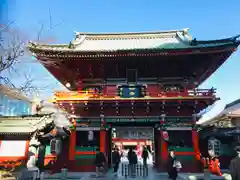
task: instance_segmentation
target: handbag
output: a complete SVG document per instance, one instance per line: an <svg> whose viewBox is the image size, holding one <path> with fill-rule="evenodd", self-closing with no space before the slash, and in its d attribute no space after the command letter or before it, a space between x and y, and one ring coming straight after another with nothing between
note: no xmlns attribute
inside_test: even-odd
<svg viewBox="0 0 240 180"><path fill-rule="evenodd" d="M175 160L173 164L173 168L174 167L177 169L181 169L182 167L181 163L179 162L181 161L177 161Z"/></svg>

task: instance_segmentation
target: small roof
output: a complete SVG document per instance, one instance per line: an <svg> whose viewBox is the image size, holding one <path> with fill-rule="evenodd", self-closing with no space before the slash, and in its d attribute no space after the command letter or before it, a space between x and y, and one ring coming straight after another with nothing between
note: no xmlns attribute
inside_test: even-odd
<svg viewBox="0 0 240 180"><path fill-rule="evenodd" d="M64 51L87 52L107 52L123 50L131 50L164 49L183 49L193 47L201 47L210 46L223 45L229 43L229 39L220 40L212 41L200 41L192 40L191 36L188 32L188 28L180 30L163 31L153 32L144 32L122 33L86 33L76 32L75 39L68 44L59 44L53 45L45 44L41 44L30 42L29 47L30 51L34 52L35 50L54 51Z"/></svg>
<svg viewBox="0 0 240 180"><path fill-rule="evenodd" d="M224 109L217 115L211 119L201 124L205 125L208 125L216 122L220 120L221 118L226 117L240 117L240 99L238 99L226 105Z"/></svg>
<svg viewBox="0 0 240 180"><path fill-rule="evenodd" d="M40 128L53 121L53 120L50 115L42 115L40 116L28 116L24 117L18 116L0 116L0 134L30 134L34 132L39 128Z"/></svg>

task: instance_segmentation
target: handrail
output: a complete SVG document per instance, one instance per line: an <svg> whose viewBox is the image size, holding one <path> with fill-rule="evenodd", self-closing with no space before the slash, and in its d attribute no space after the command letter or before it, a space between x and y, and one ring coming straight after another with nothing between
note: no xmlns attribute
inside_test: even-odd
<svg viewBox="0 0 240 180"><path fill-rule="evenodd" d="M194 90L187 90L182 92L178 91L171 91L165 92L167 91L151 92L144 92L147 94L143 97L180 97L178 96L185 97L196 97L215 96L215 89L196 89ZM122 97L118 95L117 90L113 92L108 92L102 93L104 92L85 91L73 91L69 92L63 91L56 91L55 93L55 97L58 98L68 98L72 97L81 98L102 97L102 98L113 97L117 97L121 98Z"/></svg>

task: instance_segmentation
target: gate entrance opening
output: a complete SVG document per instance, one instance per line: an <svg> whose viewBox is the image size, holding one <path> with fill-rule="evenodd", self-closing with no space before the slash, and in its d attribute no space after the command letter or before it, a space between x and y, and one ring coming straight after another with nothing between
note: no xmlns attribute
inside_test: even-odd
<svg viewBox="0 0 240 180"><path fill-rule="evenodd" d="M143 147L146 146L148 150L149 156L148 161L147 161L149 165L153 165L155 160L154 157L155 157L154 152L155 154L154 137L154 131L152 127L140 127L136 126L134 127L114 127L112 130L112 141L113 147L118 147L122 155L122 157L121 161L124 162L128 162L127 154L128 154L129 149L131 149L136 152L136 153L138 157L138 160L141 164L142 160L142 155Z"/></svg>

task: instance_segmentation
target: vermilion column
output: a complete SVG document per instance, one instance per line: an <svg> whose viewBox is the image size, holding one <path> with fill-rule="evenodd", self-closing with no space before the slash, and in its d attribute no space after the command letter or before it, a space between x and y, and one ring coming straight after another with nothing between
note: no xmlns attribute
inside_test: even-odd
<svg viewBox="0 0 240 180"><path fill-rule="evenodd" d="M25 157L28 161L28 157L29 147L30 142L28 141L26 141L25 152Z"/></svg>
<svg viewBox="0 0 240 180"><path fill-rule="evenodd" d="M196 154L196 159L199 160L200 160L200 156L199 145L199 136L197 130L193 129L192 132L192 138L194 151Z"/></svg>
<svg viewBox="0 0 240 180"><path fill-rule="evenodd" d="M75 128L75 130L72 130L70 137L69 152L69 160L73 160L75 159L76 147L76 121L74 120L73 124Z"/></svg>
<svg viewBox="0 0 240 180"><path fill-rule="evenodd" d="M166 141L164 140L163 135L163 131L160 131L160 140L161 144L160 142L161 146L161 149L160 147L161 152L161 156L162 162L166 162L168 158L168 146Z"/></svg>
<svg viewBox="0 0 240 180"><path fill-rule="evenodd" d="M100 151L104 153L105 153L106 147L106 133L105 129L101 129L100 132Z"/></svg>

